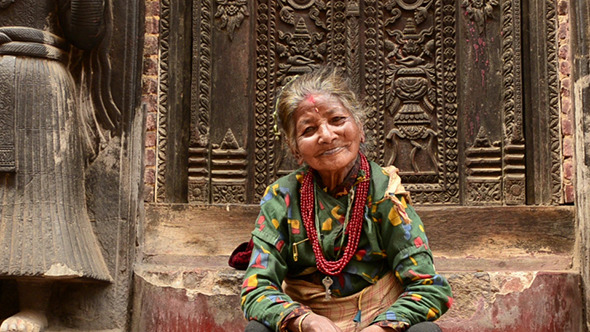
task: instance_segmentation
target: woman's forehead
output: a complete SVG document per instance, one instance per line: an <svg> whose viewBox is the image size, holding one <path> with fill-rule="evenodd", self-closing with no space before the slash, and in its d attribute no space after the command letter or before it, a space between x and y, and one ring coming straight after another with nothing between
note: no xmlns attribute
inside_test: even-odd
<svg viewBox="0 0 590 332"><path fill-rule="evenodd" d="M336 98L325 100L316 97L316 103L301 103L295 112L294 120L296 124L304 124L312 122L317 120L321 118L327 118L332 116L335 114L342 114L353 115L348 109L344 107L342 103Z"/></svg>
<svg viewBox="0 0 590 332"><path fill-rule="evenodd" d="M318 92L314 92L306 95L303 100L299 104L298 108L305 108L310 107L312 108L324 105L330 105L343 107L342 103L337 97L330 94Z"/></svg>

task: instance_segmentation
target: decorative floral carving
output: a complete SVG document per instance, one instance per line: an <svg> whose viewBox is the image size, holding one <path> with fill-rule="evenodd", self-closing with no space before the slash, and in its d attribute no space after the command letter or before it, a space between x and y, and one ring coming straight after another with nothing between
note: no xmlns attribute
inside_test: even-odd
<svg viewBox="0 0 590 332"><path fill-rule="evenodd" d="M228 29L228 36L230 40L233 40L234 32L236 28L239 28L245 17L249 16L247 5L247 0L216 0L218 6L215 15L216 18L220 18L221 22L220 29Z"/></svg>
<svg viewBox="0 0 590 332"><path fill-rule="evenodd" d="M467 190L468 190L467 199L468 203L473 204L481 205L488 204L499 204L501 201L501 190L499 182L469 182Z"/></svg>
<svg viewBox="0 0 590 332"><path fill-rule="evenodd" d="M466 9L467 14L469 19L475 22L478 28L479 34L483 33L485 26L485 20L488 18L493 18L493 7L498 6L498 0L463 0L461 6Z"/></svg>
<svg viewBox="0 0 590 332"><path fill-rule="evenodd" d="M504 202L509 205L524 204L526 188L525 161L525 145L523 131L523 120L521 96L522 90L520 79L521 75L520 26L520 7L518 3L514 5L512 1L504 1L502 5L502 29L501 34L502 38L503 80L503 110L505 134L503 149L503 186Z"/></svg>
<svg viewBox="0 0 590 332"><path fill-rule="evenodd" d="M199 15L200 24L198 33L193 34L193 54L198 55L193 65L191 95L191 131L188 161L189 168L188 173L188 203L210 203L210 170L209 161L210 138L211 94L211 64L212 60L211 27L213 18L211 1L193 1L193 12Z"/></svg>
<svg viewBox="0 0 590 332"><path fill-rule="evenodd" d="M213 185L213 201L216 203L222 204L237 203L242 204L246 203L246 199L245 194L246 190L245 186L233 185Z"/></svg>

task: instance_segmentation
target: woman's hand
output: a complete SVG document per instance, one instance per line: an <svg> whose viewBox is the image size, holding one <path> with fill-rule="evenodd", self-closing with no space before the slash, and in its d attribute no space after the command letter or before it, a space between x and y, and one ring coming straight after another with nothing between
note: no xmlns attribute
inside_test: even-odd
<svg viewBox="0 0 590 332"><path fill-rule="evenodd" d="M337 326L329 319L323 316L313 313L311 313L305 317L303 317L303 321L301 325L301 331L308 332L342 332L342 330ZM288 327L289 331L299 332L299 324L301 318L294 319L292 323L290 323Z"/></svg>
<svg viewBox="0 0 590 332"><path fill-rule="evenodd" d="M396 328L388 327L383 327L376 325L371 325L360 331L363 332L386 332L401 331L405 331L407 327L408 326L401 326Z"/></svg>
<svg viewBox="0 0 590 332"><path fill-rule="evenodd" d="M360 331L363 332L387 332L396 331L390 328L385 328L375 325L371 325Z"/></svg>

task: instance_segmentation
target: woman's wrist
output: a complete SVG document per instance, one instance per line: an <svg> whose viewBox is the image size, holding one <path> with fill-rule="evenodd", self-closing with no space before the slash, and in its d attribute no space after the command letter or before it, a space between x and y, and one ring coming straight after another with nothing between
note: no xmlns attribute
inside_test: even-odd
<svg viewBox="0 0 590 332"><path fill-rule="evenodd" d="M306 307L302 307L304 308L299 308L295 310L285 317L281 325L280 331L297 332L304 328L301 324L303 323L303 318L307 317L312 312Z"/></svg>
<svg viewBox="0 0 590 332"><path fill-rule="evenodd" d="M379 326L388 330L389 331L405 331L409 326L409 324L405 322L397 321L392 321L384 320L386 321L381 321L374 324L375 325Z"/></svg>
<svg viewBox="0 0 590 332"><path fill-rule="evenodd" d="M284 332L298 332L298 328L299 318L307 313L311 313L311 309L304 305L299 305L292 310L289 314L285 315L279 323L279 331Z"/></svg>
<svg viewBox="0 0 590 332"><path fill-rule="evenodd" d="M302 325L305 318L310 315L311 312L308 312L302 315L298 318L298 327L297 332L303 332Z"/></svg>

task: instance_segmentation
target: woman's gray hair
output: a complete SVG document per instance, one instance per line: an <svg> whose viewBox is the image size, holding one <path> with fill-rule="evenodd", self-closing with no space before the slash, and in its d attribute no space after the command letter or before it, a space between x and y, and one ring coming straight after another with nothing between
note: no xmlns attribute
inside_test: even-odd
<svg viewBox="0 0 590 332"><path fill-rule="evenodd" d="M276 109L279 124L286 139L287 143L292 150L296 147L296 138L295 131L294 114L301 102L311 94L324 94L332 96L338 99L342 104L351 114L356 124L363 130L363 119L365 113L355 94L352 90L348 79L343 76L337 69L329 67L322 67L306 74L296 77L286 84L277 96Z"/></svg>

